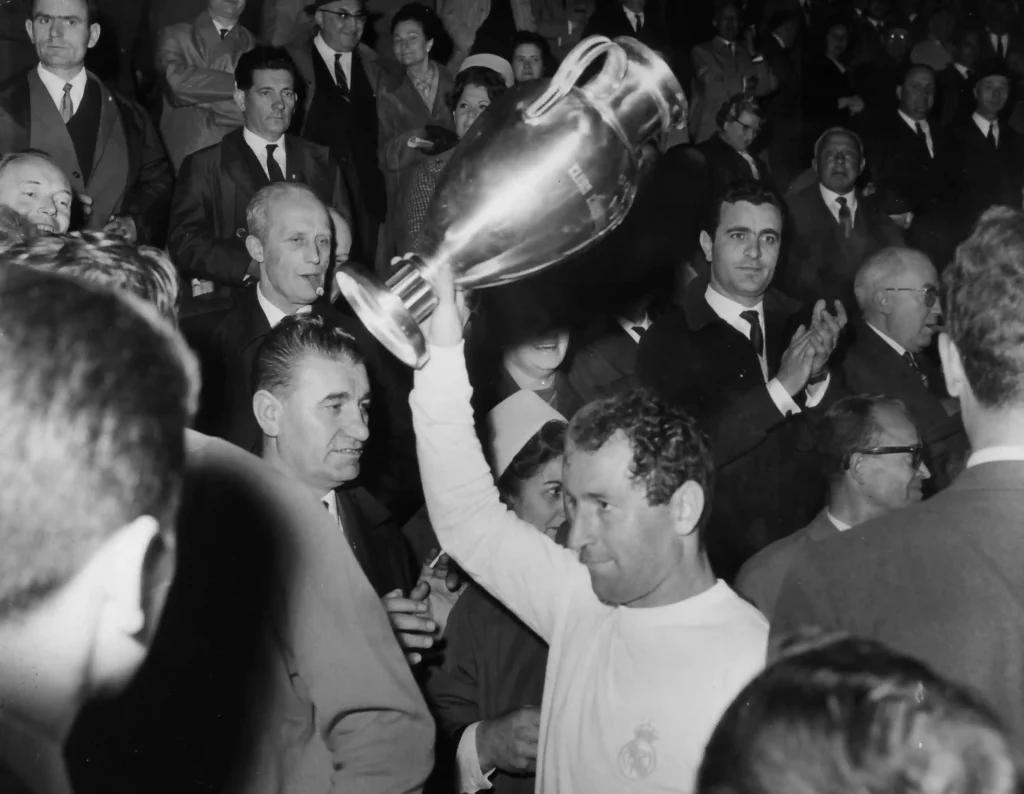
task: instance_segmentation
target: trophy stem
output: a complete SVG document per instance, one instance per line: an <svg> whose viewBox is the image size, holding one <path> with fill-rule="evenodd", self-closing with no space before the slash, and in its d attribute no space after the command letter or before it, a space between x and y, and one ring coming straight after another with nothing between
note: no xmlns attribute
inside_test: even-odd
<svg viewBox="0 0 1024 794"><path fill-rule="evenodd" d="M406 261L386 282L387 289L401 300L407 310L418 325L429 317L438 304L438 298L424 274L428 268L426 264L418 255L412 255Z"/></svg>

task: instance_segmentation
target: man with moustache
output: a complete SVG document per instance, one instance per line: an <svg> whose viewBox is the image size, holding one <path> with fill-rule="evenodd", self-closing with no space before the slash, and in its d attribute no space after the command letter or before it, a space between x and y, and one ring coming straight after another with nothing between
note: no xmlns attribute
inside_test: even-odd
<svg viewBox="0 0 1024 794"><path fill-rule="evenodd" d="M814 169L817 175L816 183L787 196L789 222L780 271L780 286L790 295L806 302L822 297L830 300L841 299L850 315L858 311L853 292L853 280L858 268L867 258L882 247L903 244L903 233L877 204L876 199L865 195L856 185L866 166L861 138L855 133L839 126L823 132L814 145Z"/></svg>
<svg viewBox="0 0 1024 794"><path fill-rule="evenodd" d="M70 223L73 194L68 178L46 153L31 151L10 154L0 158L0 204L18 212L42 232L61 234L67 233Z"/></svg>
<svg viewBox="0 0 1024 794"><path fill-rule="evenodd" d="M680 307L657 320L640 340L636 373L640 383L695 416L711 437L718 468L714 502L707 539L709 555L719 577L730 579L749 556L808 522L821 508L820 474L807 436L806 413L826 408L839 394L838 384L829 374L828 363L847 315L838 301L834 318L821 300L813 307L811 326L797 325L798 303L771 287L782 239L783 214L780 199L758 182L735 183L718 202L699 239L710 266L710 279L694 279L687 287Z"/></svg>

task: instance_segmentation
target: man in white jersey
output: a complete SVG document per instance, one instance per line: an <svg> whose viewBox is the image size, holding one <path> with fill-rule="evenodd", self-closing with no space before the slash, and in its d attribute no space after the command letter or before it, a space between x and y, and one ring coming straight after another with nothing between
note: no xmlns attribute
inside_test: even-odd
<svg viewBox="0 0 1024 794"><path fill-rule="evenodd" d="M563 549L503 507L475 433L462 342L462 318L449 272L437 278L441 302L426 327L432 360L417 374L411 400L423 483L431 521L444 550L550 645L541 715L537 767L537 791L543 794L593 794L650 791L690 792L706 741L731 699L764 665L768 630L763 616L715 578L704 552L701 533L706 523L714 470L707 442L691 418L645 391L634 391L586 406L571 422L566 445L564 483L567 512L571 526L570 549ZM474 785L488 789L485 768Z"/></svg>

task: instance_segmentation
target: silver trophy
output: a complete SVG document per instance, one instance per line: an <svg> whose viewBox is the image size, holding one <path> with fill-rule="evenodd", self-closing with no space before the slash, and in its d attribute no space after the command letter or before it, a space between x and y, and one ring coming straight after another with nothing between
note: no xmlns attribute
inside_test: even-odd
<svg viewBox="0 0 1024 794"><path fill-rule="evenodd" d="M569 54L550 83L530 92L507 95L490 107L459 144L440 181L425 220L425 234L431 242L429 253L407 256L384 285L353 266L341 266L335 276L339 288L368 329L404 363L421 368L429 358L419 323L428 318L437 304L431 277L441 263L449 263L460 288L473 289L502 284L525 278L581 252L613 230L627 215L635 196L642 147L649 142L662 147L669 131L686 123L686 99L680 85L665 62L656 53L633 38L586 38ZM576 83L600 56L606 56L601 70L581 86Z"/></svg>

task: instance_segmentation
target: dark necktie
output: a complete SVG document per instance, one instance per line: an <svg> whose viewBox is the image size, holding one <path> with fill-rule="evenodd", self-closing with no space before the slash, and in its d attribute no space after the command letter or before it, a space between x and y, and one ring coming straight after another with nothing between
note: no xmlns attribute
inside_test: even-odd
<svg viewBox="0 0 1024 794"><path fill-rule="evenodd" d="M764 337L758 312L755 310L748 310L740 313L740 317L746 321L750 326L749 338L756 352L759 357L763 355L764 347Z"/></svg>
<svg viewBox="0 0 1024 794"><path fill-rule="evenodd" d="M907 351L903 355L904 359L909 365L918 375L926 389L929 387L929 382L927 374L919 367L915 358L911 352Z"/></svg>
<svg viewBox="0 0 1024 794"><path fill-rule="evenodd" d="M853 221L852 214L845 197L840 196L835 200L839 206L838 219L841 227L846 238L851 236L853 225Z"/></svg>
<svg viewBox="0 0 1024 794"><path fill-rule="evenodd" d="M1000 59L1005 59L1006 54L1003 40L1003 36L997 36L997 54Z"/></svg>
<svg viewBox="0 0 1024 794"><path fill-rule="evenodd" d="M916 133L919 140L930 159L932 157L930 149L929 149L927 136L920 122L915 122Z"/></svg>
<svg viewBox="0 0 1024 794"><path fill-rule="evenodd" d="M219 32L220 38L221 40L225 39L229 32L230 32L229 29L224 28L226 29L221 29Z"/></svg>
<svg viewBox="0 0 1024 794"><path fill-rule="evenodd" d="M349 93L349 85L343 68L341 64L342 53L336 53L334 68L336 82L340 90L347 96Z"/></svg>
<svg viewBox="0 0 1024 794"><path fill-rule="evenodd" d="M987 136L986 136L988 141L993 148L994 149L998 149L998 141L996 135L996 126L997 122L993 120L990 124Z"/></svg>
<svg viewBox="0 0 1024 794"><path fill-rule="evenodd" d="M277 144L268 144L266 148L267 150L267 169L270 183L286 181L280 166L274 157L274 153L278 146Z"/></svg>
<svg viewBox="0 0 1024 794"><path fill-rule="evenodd" d="M633 331L639 337L643 337L647 329L643 326L639 325L635 325L631 327Z"/></svg>
<svg viewBox="0 0 1024 794"><path fill-rule="evenodd" d="M636 23L635 32L639 33L643 30L644 26L644 15L641 13L636 15Z"/></svg>

